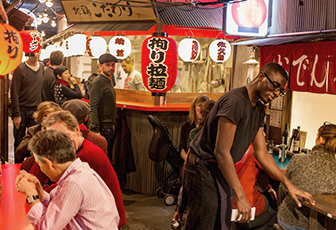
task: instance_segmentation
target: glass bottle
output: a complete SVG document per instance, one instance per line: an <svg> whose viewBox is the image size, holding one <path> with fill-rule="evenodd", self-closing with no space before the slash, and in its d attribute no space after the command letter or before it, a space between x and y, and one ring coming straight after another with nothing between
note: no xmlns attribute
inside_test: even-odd
<svg viewBox="0 0 336 230"><path fill-rule="evenodd" d="M295 153L299 153L300 151L300 126L298 126L297 129L296 136L295 134L293 145L293 152Z"/></svg>

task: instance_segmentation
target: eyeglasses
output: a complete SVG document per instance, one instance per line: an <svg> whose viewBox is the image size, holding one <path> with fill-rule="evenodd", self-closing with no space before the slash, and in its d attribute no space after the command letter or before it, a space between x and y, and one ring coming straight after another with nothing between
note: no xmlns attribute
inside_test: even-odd
<svg viewBox="0 0 336 230"><path fill-rule="evenodd" d="M279 96L284 96L285 94L286 93L284 88L281 88L279 84L272 81L265 72L262 72L264 75L272 85L273 91L278 92L279 92Z"/></svg>

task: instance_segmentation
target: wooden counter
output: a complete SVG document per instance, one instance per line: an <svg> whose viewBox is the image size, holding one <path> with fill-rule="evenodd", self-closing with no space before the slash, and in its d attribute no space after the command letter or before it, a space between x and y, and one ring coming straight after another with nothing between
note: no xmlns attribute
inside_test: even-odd
<svg viewBox="0 0 336 230"><path fill-rule="evenodd" d="M188 120L189 109L190 105L195 98L202 93L167 93L166 98L166 105L153 106L153 98L150 91L146 91L115 89L118 109L123 111L126 117L127 123L130 129L132 146L135 160L136 172L128 173L125 184L121 184L121 187L147 195L156 195L156 190L161 186L165 178L172 169L168 163L155 163L149 159L148 150L153 133L153 129L147 118L149 114L157 117L165 123L171 136L173 145L178 149L180 139L181 125ZM203 93L206 95L213 100L216 100L224 94L220 93Z"/></svg>
<svg viewBox="0 0 336 230"><path fill-rule="evenodd" d="M131 134L131 140L136 168L136 172L128 173L126 179L126 183L121 185L121 187L127 189L147 195L156 195L156 190L161 186L164 179L173 168L167 163L156 163L149 159L148 151L153 132L153 128L147 118L149 114L157 117L165 123L171 136L173 145L179 150L179 145L181 125L188 119L188 115L189 105L184 105L176 106L176 105L156 107L142 103L129 103L118 101L118 106L121 111L125 113L127 125L129 126Z"/></svg>
<svg viewBox="0 0 336 230"><path fill-rule="evenodd" d="M126 101L119 101L121 100L117 101L117 107L119 108L136 110L145 111L165 112L188 111L187 112L189 111L190 104L170 104L155 106L151 103L134 102Z"/></svg>

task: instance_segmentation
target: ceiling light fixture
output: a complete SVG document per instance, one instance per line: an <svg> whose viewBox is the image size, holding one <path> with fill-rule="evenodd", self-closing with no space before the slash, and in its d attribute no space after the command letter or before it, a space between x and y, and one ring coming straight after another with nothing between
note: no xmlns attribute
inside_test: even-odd
<svg viewBox="0 0 336 230"><path fill-rule="evenodd" d="M50 0L49 0L45 3L47 7L52 7L53 6L53 2Z"/></svg>
<svg viewBox="0 0 336 230"><path fill-rule="evenodd" d="M57 24L56 24L55 20L52 20L51 22L51 26L54 27L56 27Z"/></svg>

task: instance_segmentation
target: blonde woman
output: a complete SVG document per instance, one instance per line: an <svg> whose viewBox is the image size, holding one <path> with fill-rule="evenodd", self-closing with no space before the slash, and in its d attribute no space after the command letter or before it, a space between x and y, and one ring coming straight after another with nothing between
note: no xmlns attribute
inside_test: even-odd
<svg viewBox="0 0 336 230"><path fill-rule="evenodd" d="M202 117L201 110L203 105L208 101L209 101L209 97L208 97L204 95L198 95L193 101L190 106L189 111L188 121L182 124L181 130L180 141L179 149L181 154L181 156L185 161L186 159L188 150L187 147L187 141L190 131L195 128L199 127Z"/></svg>
<svg viewBox="0 0 336 230"><path fill-rule="evenodd" d="M27 148L30 140L37 132L41 131L41 125L39 124L28 128L26 134L19 145L16 149L15 154L15 163L22 163L25 158L31 156L31 155ZM39 123L41 123L45 117L49 114L53 112L60 111L62 110L60 106L54 102L48 101L44 101L38 105L37 110L33 115L34 120Z"/></svg>

